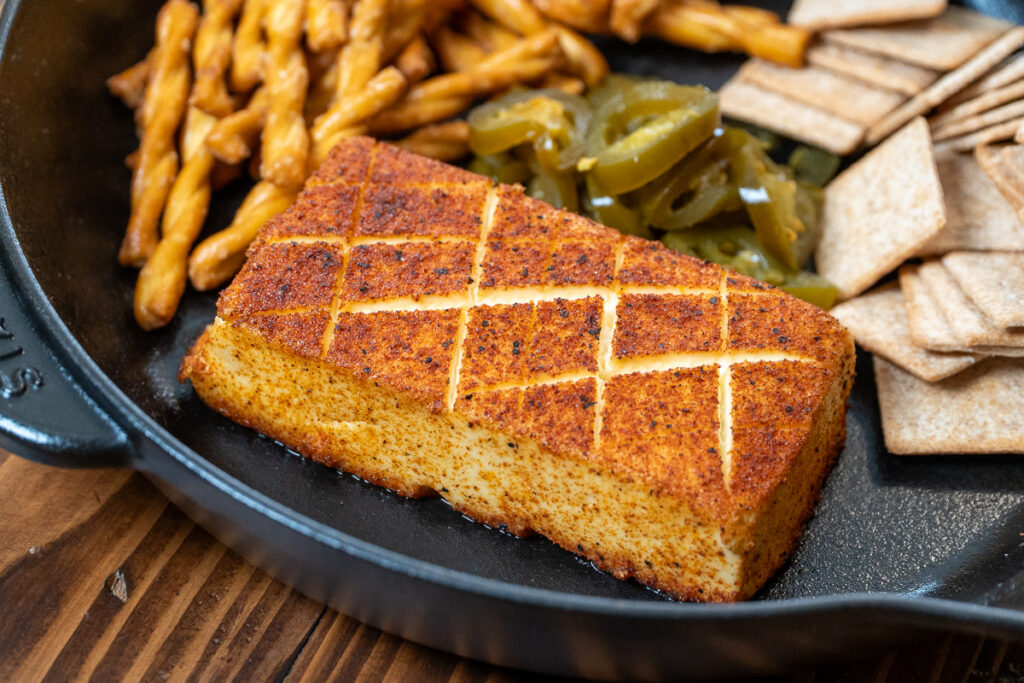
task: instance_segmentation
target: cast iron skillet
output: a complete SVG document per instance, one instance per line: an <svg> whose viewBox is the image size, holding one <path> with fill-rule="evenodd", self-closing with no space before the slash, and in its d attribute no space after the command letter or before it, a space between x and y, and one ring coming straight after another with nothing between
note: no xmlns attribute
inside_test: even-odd
<svg viewBox="0 0 1024 683"><path fill-rule="evenodd" d="M538 671L610 678L712 677L776 673L852 658L948 629L1024 638L1024 479L1019 458L1007 457L894 458L885 452L880 434L870 362L862 356L849 412L847 445L797 554L751 603L736 605L681 604L602 574L541 538L517 540L463 519L439 501L409 501L291 454L282 447L216 415L173 378L182 354L214 314L214 296L189 294L176 321L164 331L145 335L130 317L134 272L113 265L127 215L129 175L121 160L135 145L131 115L104 92L103 79L142 57L151 43L157 0L7 1L0 22L0 402L0 446L35 460L71 467L128 466L144 472L175 502L227 544L287 583L359 620L424 644L490 662ZM708 57L653 42L627 48L606 44L615 68L719 86L741 60L737 57ZM224 225L234 206L227 200L217 203L210 225Z"/></svg>

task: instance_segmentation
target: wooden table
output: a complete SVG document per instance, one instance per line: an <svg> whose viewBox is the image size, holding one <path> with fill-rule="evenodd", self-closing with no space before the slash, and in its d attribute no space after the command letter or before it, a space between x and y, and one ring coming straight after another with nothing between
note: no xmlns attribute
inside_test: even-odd
<svg viewBox="0 0 1024 683"><path fill-rule="evenodd" d="M192 522L139 474L126 470L63 470L35 464L0 451L0 681L89 679L104 680L250 680L535 681L537 677L475 662L410 643L347 618L292 590L241 559ZM855 666L803 674L789 680L804 682L1024 682L1024 645L953 634L943 639Z"/></svg>

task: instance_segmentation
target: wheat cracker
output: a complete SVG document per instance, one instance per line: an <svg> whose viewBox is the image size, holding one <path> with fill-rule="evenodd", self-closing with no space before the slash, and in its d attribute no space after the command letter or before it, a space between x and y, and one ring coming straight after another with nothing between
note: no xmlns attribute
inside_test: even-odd
<svg viewBox="0 0 1024 683"><path fill-rule="evenodd" d="M1024 453L1024 404L1019 400L1024 391L1024 359L990 359L940 382L925 382L878 356L873 359L885 445L893 454Z"/></svg>
<svg viewBox="0 0 1024 683"><path fill-rule="evenodd" d="M965 350L965 343L957 337L955 332L949 324L937 302L933 298L931 291L921 277L919 265L906 265L899 270L899 284L904 296L910 334L912 342L919 347L934 351L956 352Z"/></svg>
<svg viewBox="0 0 1024 683"><path fill-rule="evenodd" d="M867 134L867 144L875 144L915 117L926 113L985 74L995 65L1024 45L1024 27L1015 27L990 44L961 66L941 78L870 128Z"/></svg>
<svg viewBox="0 0 1024 683"><path fill-rule="evenodd" d="M1024 327L1024 252L951 252L942 257L942 263L961 288L991 321L1003 328Z"/></svg>
<svg viewBox="0 0 1024 683"><path fill-rule="evenodd" d="M841 118L869 127L902 103L906 98L901 94L872 87L861 82L818 67L791 68L752 58L746 62L737 74L742 80L781 94L799 102L821 109Z"/></svg>
<svg viewBox="0 0 1024 683"><path fill-rule="evenodd" d="M788 23L816 30L831 28L883 24L910 20L936 17L945 11L948 4L947 0L796 0L788 16Z"/></svg>
<svg viewBox="0 0 1024 683"><path fill-rule="evenodd" d="M956 250L1024 250L1024 227L1017 213L973 155L947 151L936 153L935 158L944 193L947 219L945 227L918 250L917 256L937 255Z"/></svg>
<svg viewBox="0 0 1024 683"><path fill-rule="evenodd" d="M902 292L897 283L891 283L873 291L839 304L830 310L830 314L839 320L853 335L857 343L868 351L883 357L925 381L936 381L955 374L972 365L978 360L978 356L970 354L940 353L928 350L914 344L911 338L906 305Z"/></svg>
<svg viewBox="0 0 1024 683"><path fill-rule="evenodd" d="M962 90L951 97L939 107L939 111L945 111L985 93L1008 85L1024 78L1024 54L1017 54L1007 58L997 65L989 72Z"/></svg>
<svg viewBox="0 0 1024 683"><path fill-rule="evenodd" d="M719 92L720 108L723 115L770 129L782 135L804 141L839 155L848 154L857 148L864 136L865 127L838 117L821 109L791 100L779 94L733 77Z"/></svg>
<svg viewBox="0 0 1024 683"><path fill-rule="evenodd" d="M932 136L935 143L977 132L989 127L1007 122L1012 120L1018 122L1024 117L1024 98L974 116L967 117L944 125L932 127Z"/></svg>
<svg viewBox="0 0 1024 683"><path fill-rule="evenodd" d="M848 76L877 87L911 96L915 95L939 78L940 72L850 48L826 43L820 43L809 47L805 54L807 64L827 69L840 74Z"/></svg>
<svg viewBox="0 0 1024 683"><path fill-rule="evenodd" d="M879 54L906 62L938 70L951 70L960 66L1009 29L1013 24L977 12L954 6L938 17L877 27L833 30L822 34L826 41Z"/></svg>
<svg viewBox="0 0 1024 683"><path fill-rule="evenodd" d="M1003 196L1017 212L1019 218L1024 222L1024 146L1017 144L997 146L982 145L975 148L974 156ZM1008 249L1024 249L1024 246L1013 246Z"/></svg>
<svg viewBox="0 0 1024 683"><path fill-rule="evenodd" d="M967 348L980 348L983 352L996 353L993 347L1004 347L1007 352L1024 353L1024 328L1001 328L988 318L960 287L957 281L939 260L923 262L918 273L925 286L929 288L933 298L958 340L962 340ZM1011 351L1018 348L1019 352Z"/></svg>
<svg viewBox="0 0 1024 683"><path fill-rule="evenodd" d="M929 124L934 128L943 127L968 118L991 110L1009 102L1017 101L1024 97L1024 80L1020 80L1003 87L986 92L976 97L946 111L932 116L929 120Z"/></svg>
<svg viewBox="0 0 1024 683"><path fill-rule="evenodd" d="M961 152L969 152L980 146L1011 140L1023 120L1019 118L991 126L967 135L947 139L937 144L935 149L940 150L950 149Z"/></svg>
<svg viewBox="0 0 1024 683"><path fill-rule="evenodd" d="M912 256L946 224L946 214L942 188L937 171L927 124L923 118L918 118L838 176L825 189L821 223L821 236L815 255L818 272L837 286L841 298L846 299L864 291L884 275Z"/></svg>

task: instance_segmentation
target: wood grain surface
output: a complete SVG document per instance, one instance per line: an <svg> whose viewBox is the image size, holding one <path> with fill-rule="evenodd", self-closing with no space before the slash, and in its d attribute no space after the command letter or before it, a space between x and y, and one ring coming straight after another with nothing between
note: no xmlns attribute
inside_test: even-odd
<svg viewBox="0 0 1024 683"><path fill-rule="evenodd" d="M139 474L125 470L64 470L31 463L0 451L0 681L77 680L217 680L510 682L539 680L536 676L482 664L413 644L345 617L292 590L241 559L192 522ZM1024 645L953 634L943 639L852 666L801 674L789 680L796 682L1024 682Z"/></svg>

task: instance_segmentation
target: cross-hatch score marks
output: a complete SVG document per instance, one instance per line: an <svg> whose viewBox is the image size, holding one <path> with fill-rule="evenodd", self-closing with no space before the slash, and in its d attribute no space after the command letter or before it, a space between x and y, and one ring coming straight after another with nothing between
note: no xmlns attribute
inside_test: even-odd
<svg viewBox="0 0 1024 683"><path fill-rule="evenodd" d="M269 240L266 245L284 242L323 243L342 248L342 264L329 310L331 322L323 334L321 358L327 357L340 315L364 313L459 310L459 317L444 403L449 410L454 410L461 382L469 317L475 307L520 304L534 306L534 321L538 304L557 300L576 301L597 296L603 301L597 351L597 372L574 370L559 374L493 383L473 390L479 392L521 389L549 384L571 383L586 379L595 380L593 440L595 450L600 448L605 405L604 394L606 381L621 375L679 370L713 365L718 367L718 449L725 486L729 488L732 471L732 411L731 366L738 363L798 361L813 363L813 359L796 354L776 351L728 351L729 332L728 285L724 270L717 289L666 285L622 285L618 281L624 258L624 238L616 243L613 276L610 285L545 285L481 289L483 266L500 198L497 185L487 191L478 237L436 237L409 235L371 236L310 236ZM460 243L473 246L472 270L465 292L354 301L345 301L343 284L353 248L362 247ZM679 352L616 359L613 348L618 319L617 308L621 297L627 295L693 295L718 297L720 313L720 347L712 350ZM358 224L376 155L375 148L355 205L353 225ZM316 306L299 309L263 311L261 316L318 310ZM561 240L547 242L552 253ZM766 292L754 296L774 296Z"/></svg>

